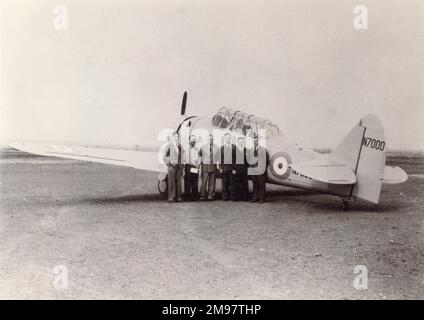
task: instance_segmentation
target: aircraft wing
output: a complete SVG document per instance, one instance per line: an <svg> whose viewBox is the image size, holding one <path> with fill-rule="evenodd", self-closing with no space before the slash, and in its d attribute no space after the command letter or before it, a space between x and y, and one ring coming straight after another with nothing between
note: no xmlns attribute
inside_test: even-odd
<svg viewBox="0 0 424 320"><path fill-rule="evenodd" d="M298 173L315 180L331 184L350 185L356 183L356 177L353 171L350 167L343 163L336 161L328 159L318 159L314 160L290 165L290 167Z"/></svg>
<svg viewBox="0 0 424 320"><path fill-rule="evenodd" d="M122 166L151 171L160 172L166 171L166 167L162 164L159 161L158 151L153 149L129 149L114 147L95 147L67 145L42 144L36 143L19 142L10 144L9 146L15 149L30 153L44 156L57 157L76 160Z"/></svg>

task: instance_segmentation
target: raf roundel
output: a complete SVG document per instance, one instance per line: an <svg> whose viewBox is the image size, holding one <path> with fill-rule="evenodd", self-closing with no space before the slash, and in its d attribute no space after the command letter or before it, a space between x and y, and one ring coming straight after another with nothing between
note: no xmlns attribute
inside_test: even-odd
<svg viewBox="0 0 424 320"><path fill-rule="evenodd" d="M289 176L291 172L289 165L292 163L291 158L288 153L282 152L278 152L271 156L269 168L273 176L279 179L287 179Z"/></svg>

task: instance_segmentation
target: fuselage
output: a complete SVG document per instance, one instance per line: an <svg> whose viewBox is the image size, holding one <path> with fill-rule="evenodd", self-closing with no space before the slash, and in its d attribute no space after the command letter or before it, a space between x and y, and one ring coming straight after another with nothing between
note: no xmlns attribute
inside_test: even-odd
<svg viewBox="0 0 424 320"><path fill-rule="evenodd" d="M266 129L266 139L262 140L265 144L269 159L269 164L266 170L266 174L267 182L272 184L292 187L316 191L338 195L344 197L349 195L351 191L351 185L335 185L314 179L296 171L291 168L292 164L307 162L312 160L321 159L325 159L330 155L320 153L314 150L304 148L294 143L289 142L274 125L258 127L254 127L255 118L250 118L249 128L255 130ZM178 128L182 138L187 138L194 133L197 139L197 145L200 146L207 143L209 133L214 131L214 144L218 146L222 145L222 137L225 132L230 132L232 136L232 143L236 143L237 137L242 136L247 136L242 124L237 126L230 123L237 124L239 119L226 121L229 122L223 127L216 119L217 115L210 117L206 116L200 117L194 116L188 117L183 120ZM246 148L252 147L251 142L246 138Z"/></svg>

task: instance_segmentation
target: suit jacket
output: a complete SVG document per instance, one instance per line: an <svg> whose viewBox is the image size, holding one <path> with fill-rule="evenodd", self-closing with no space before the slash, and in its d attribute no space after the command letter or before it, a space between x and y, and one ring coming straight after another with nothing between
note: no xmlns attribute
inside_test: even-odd
<svg viewBox="0 0 424 320"><path fill-rule="evenodd" d="M163 159L164 163L168 166L177 167L181 167L183 163L184 156L184 152L182 147L178 143L177 148L172 141L166 146Z"/></svg>
<svg viewBox="0 0 424 320"><path fill-rule="evenodd" d="M249 166L250 169L248 174L255 175L265 174L267 166L269 165L269 156L267 150L263 147L259 145L257 149L255 147L251 148L247 151L247 159Z"/></svg>
<svg viewBox="0 0 424 320"><path fill-rule="evenodd" d="M200 163L202 164L203 170L207 170L205 171L210 172L216 171L217 167L217 163L219 162L220 158L220 152L219 148L215 145L212 146L212 151L211 153L211 148L209 143L207 143L200 148L199 153Z"/></svg>
<svg viewBox="0 0 424 320"><path fill-rule="evenodd" d="M185 158L184 159L185 161L185 165L191 167L199 167L200 162L199 153L199 149L195 146L189 146L189 148L188 149L184 149L184 154Z"/></svg>
<svg viewBox="0 0 424 320"><path fill-rule="evenodd" d="M248 163L247 162L246 147L240 148L236 146L235 149L235 161L234 170L235 168L237 174L247 174Z"/></svg>
<svg viewBox="0 0 424 320"><path fill-rule="evenodd" d="M234 169L236 152L235 148L236 148L233 144L229 144L228 146L225 145L221 146L220 151L220 166L223 171L231 171Z"/></svg>

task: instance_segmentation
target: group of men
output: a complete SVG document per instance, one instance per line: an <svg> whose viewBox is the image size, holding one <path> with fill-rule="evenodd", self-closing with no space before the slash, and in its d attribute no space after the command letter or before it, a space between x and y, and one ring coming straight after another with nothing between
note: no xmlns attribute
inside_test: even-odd
<svg viewBox="0 0 424 320"><path fill-rule="evenodd" d="M244 136L237 136L236 144L232 144L232 137L230 133L225 133L223 137L223 144L219 148L214 142L214 138L212 134L208 136L209 141L200 147L197 146L197 140L195 135L190 135L188 147L181 147L179 134L175 131L164 152L164 161L167 165L168 181L168 202L188 201L203 201L215 199L216 178L219 172L222 182L222 200L245 201L264 203L265 199L266 169L268 163L268 157L265 148L259 145L258 136L253 137L253 148L246 149ZM253 183L253 192L250 198L248 183L249 175ZM184 180L184 195L182 191L182 180ZM199 193L199 176L201 184Z"/></svg>

